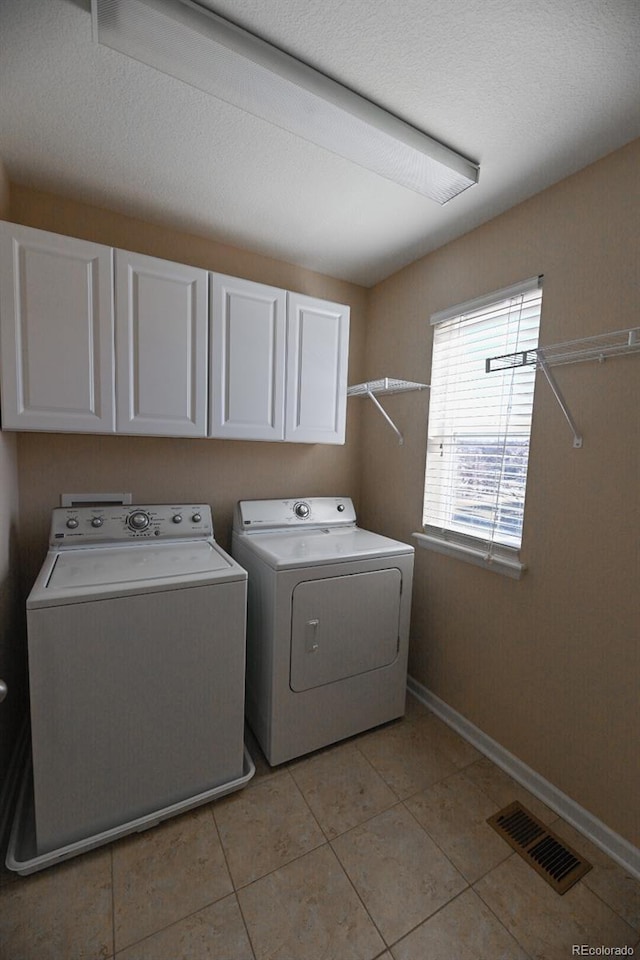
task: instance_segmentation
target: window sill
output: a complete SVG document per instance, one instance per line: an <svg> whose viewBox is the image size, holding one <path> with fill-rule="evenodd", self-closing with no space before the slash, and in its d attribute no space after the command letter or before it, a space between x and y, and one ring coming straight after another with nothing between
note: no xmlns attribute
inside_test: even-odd
<svg viewBox="0 0 640 960"><path fill-rule="evenodd" d="M419 547L465 561L510 578L520 580L527 567L516 559L499 556L488 556L482 548L465 545L442 539L431 534L416 532L412 534Z"/></svg>

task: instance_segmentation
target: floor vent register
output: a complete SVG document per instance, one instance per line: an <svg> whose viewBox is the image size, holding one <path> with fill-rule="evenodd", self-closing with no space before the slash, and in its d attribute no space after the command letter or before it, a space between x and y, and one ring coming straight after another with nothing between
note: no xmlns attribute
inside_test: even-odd
<svg viewBox="0 0 640 960"><path fill-rule="evenodd" d="M560 895L564 894L591 869L591 865L575 851L560 839L518 802L513 802L486 820L526 862Z"/></svg>

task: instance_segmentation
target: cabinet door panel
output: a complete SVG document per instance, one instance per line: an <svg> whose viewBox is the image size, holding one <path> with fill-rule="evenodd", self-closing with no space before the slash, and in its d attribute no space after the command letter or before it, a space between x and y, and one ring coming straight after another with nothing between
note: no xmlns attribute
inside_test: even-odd
<svg viewBox="0 0 640 960"><path fill-rule="evenodd" d="M208 309L207 272L200 269L124 251L116 251L116 266L117 430L123 433L176 436L206 436L207 344Z"/></svg>
<svg viewBox="0 0 640 960"><path fill-rule="evenodd" d="M6 223L0 225L0 304L2 359L2 424L5 429L103 433L114 430L113 357L113 269L111 248L26 227Z"/></svg>
<svg viewBox="0 0 640 960"><path fill-rule="evenodd" d="M210 395L210 436L252 440L282 440L284 436L284 373L286 318L286 293L278 288L217 274L211 274L212 331L212 379Z"/></svg>
<svg viewBox="0 0 640 960"><path fill-rule="evenodd" d="M288 307L287 392L285 436L287 440L296 442L327 443L345 443L349 318L349 307L290 293Z"/></svg>

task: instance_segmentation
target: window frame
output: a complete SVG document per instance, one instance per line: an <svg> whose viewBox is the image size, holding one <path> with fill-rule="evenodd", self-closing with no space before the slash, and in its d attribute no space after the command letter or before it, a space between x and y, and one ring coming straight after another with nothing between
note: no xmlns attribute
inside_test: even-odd
<svg viewBox="0 0 640 960"><path fill-rule="evenodd" d="M414 534L418 545L445 555L456 557L515 579L520 579L527 567L520 559L521 541L516 545L496 542L493 534L495 523L491 526L491 536L484 538L455 528L450 518L451 527L425 522L424 498L422 516L423 523L422 531ZM470 315L512 299L538 291L542 299L542 276L536 276L433 314L429 321L433 327L450 320L460 319L464 324L465 315ZM529 423L524 482L524 500L522 509L523 522L526 503L526 486L531 434L531 423ZM424 475L426 489L430 443L428 439ZM531 389L531 417L533 412L535 389L535 373ZM541 300L535 346L539 341L542 305ZM514 436L506 433L503 447L502 464L506 455L507 436ZM492 354L489 347L485 359ZM512 369L511 377L517 373ZM500 396L504 397L504 386ZM442 496L446 498L446 493L442 490ZM482 434L477 434L479 442Z"/></svg>

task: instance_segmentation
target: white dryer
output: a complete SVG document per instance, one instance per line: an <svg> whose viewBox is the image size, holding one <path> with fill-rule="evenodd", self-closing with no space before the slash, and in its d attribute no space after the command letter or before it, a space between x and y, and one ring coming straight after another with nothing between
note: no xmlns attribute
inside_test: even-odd
<svg viewBox="0 0 640 960"><path fill-rule="evenodd" d="M248 779L243 741L246 601L247 574L214 540L210 507L202 504L68 507L54 510L48 555L27 601L27 615L36 847L22 873L56 861L45 854L62 849L61 859L145 826L243 785Z"/></svg>
<svg viewBox="0 0 640 960"><path fill-rule="evenodd" d="M357 528L354 506L349 498L312 498L306 499L239 501L235 512L232 545L233 556L248 572L247 668L246 717L271 765L278 764L401 716L404 712L414 551L412 546Z"/></svg>

